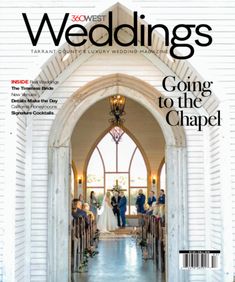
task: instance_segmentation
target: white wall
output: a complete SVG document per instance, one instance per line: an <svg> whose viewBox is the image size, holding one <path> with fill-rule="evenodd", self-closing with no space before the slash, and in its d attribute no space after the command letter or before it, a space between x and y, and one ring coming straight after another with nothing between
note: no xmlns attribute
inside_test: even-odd
<svg viewBox="0 0 235 282"><path fill-rule="evenodd" d="M0 206L2 207L0 210L0 281L2 281L3 277L3 265L4 257L3 259L4 247L4 239L5 227L4 222L5 224L4 212L5 198L4 196L6 187L5 184L5 176L6 170L5 166L6 146L6 110L4 106L6 98L5 92L0 90L0 105L1 103L0 110Z"/></svg>
<svg viewBox="0 0 235 282"><path fill-rule="evenodd" d="M16 140L16 164L12 168L13 171L16 170L15 203L15 243L15 279L18 281L25 281L25 263L26 255L25 251L26 245L25 246L26 234L25 221L26 215L25 210L26 204L25 199L26 195L26 186L25 180L27 176L25 175L26 171L26 134L25 130L26 126L26 120L24 116L17 119Z"/></svg>

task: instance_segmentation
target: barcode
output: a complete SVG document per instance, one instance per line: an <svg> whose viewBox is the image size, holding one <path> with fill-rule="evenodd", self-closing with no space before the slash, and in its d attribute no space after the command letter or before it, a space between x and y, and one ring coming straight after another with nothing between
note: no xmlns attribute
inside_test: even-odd
<svg viewBox="0 0 235 282"><path fill-rule="evenodd" d="M220 251L180 251L179 254L179 260L180 268L186 269L195 268L205 268L218 269L219 267Z"/></svg>

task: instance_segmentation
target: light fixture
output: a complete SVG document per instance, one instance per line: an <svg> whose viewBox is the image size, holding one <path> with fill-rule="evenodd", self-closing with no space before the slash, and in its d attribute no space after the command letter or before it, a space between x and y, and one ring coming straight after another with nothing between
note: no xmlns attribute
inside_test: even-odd
<svg viewBox="0 0 235 282"><path fill-rule="evenodd" d="M117 144L120 142L121 138L124 133L122 126L125 120L121 117L126 114L124 110L125 106L126 99L124 96L118 95L114 95L116 96L111 96L109 99L110 107L111 109L110 114L112 117L109 121L111 124L111 128L110 133L115 143Z"/></svg>
<svg viewBox="0 0 235 282"><path fill-rule="evenodd" d="M121 118L123 117L122 116L126 114L124 110L125 106L126 99L124 96L118 95L114 95L116 96L111 96L109 99L111 111L110 110L110 115L113 116L109 121L114 126L121 126L125 120Z"/></svg>
<svg viewBox="0 0 235 282"><path fill-rule="evenodd" d="M152 184L155 185L156 185L156 176L154 175L152 179Z"/></svg>
<svg viewBox="0 0 235 282"><path fill-rule="evenodd" d="M79 183L81 186L82 182L82 177L79 177L78 181L78 185Z"/></svg>

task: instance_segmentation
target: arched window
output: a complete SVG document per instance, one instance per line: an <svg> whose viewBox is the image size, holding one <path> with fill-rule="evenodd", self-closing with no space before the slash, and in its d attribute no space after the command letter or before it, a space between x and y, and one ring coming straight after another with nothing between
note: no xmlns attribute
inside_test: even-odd
<svg viewBox="0 0 235 282"><path fill-rule="evenodd" d="M166 177L165 172L166 174L165 167L165 163L164 163L161 168L160 175L160 189L164 189L166 193Z"/></svg>
<svg viewBox="0 0 235 282"><path fill-rule="evenodd" d="M75 177L74 176L74 172L71 166L71 194L73 198L74 196L74 181Z"/></svg>
<svg viewBox="0 0 235 282"><path fill-rule="evenodd" d="M146 164L140 150L130 136L119 127L113 127L101 140L92 153L87 168L86 196L88 200L91 190L95 191L99 201L101 204L104 195L108 190L112 190L114 186L118 183L121 189L123 189L128 202L127 211L128 214L136 214L135 202L139 189L143 189L146 196L147 196L147 181L148 177Z"/></svg>

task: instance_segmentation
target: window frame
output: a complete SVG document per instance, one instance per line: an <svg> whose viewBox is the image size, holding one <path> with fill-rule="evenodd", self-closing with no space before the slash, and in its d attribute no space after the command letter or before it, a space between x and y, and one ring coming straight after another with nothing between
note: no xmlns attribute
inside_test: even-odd
<svg viewBox="0 0 235 282"><path fill-rule="evenodd" d="M147 191L146 195L146 199L147 198L149 190L149 186L150 172L149 165L147 161L147 159L143 150L136 139L127 130L122 127L123 132L122 136L125 134L131 139L135 146L131 155L129 162L128 170L126 171L118 171L118 144L117 142L115 147L116 151L116 171L110 171L106 169L103 156L98 146L99 144L106 135L110 134L110 138L112 136L110 132L112 128L110 128L104 132L101 137L100 137L92 148L88 157L87 160L85 172L85 196L87 200L89 197L89 195L87 195L87 189L91 189L95 191L97 190L95 189L103 189L103 193L107 192L106 191L106 174L112 173L119 174L128 174L128 191L124 193L129 193L125 196L127 196L128 202L127 207L128 205L127 215L130 216L137 216L134 214L130 214L131 209L130 202L131 189L143 189ZM104 179L103 186L96 187L94 186L87 186L87 179L88 167L94 151L97 149L102 162L103 168L103 177ZM138 186L131 186L131 167L137 150L139 150L146 168L146 185Z"/></svg>

